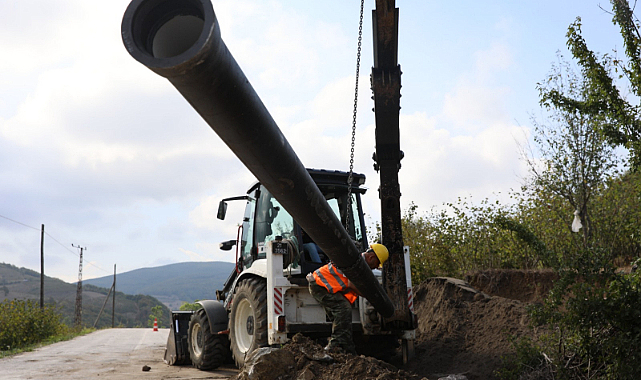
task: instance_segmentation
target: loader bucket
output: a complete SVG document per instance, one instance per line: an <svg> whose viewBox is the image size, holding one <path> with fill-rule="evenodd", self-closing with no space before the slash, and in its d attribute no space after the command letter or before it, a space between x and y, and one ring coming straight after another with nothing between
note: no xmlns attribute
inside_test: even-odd
<svg viewBox="0 0 641 380"><path fill-rule="evenodd" d="M170 331L165 351L164 358L165 363L169 365L191 364L189 353L188 344L188 336L189 322L193 311L171 311L171 324Z"/></svg>

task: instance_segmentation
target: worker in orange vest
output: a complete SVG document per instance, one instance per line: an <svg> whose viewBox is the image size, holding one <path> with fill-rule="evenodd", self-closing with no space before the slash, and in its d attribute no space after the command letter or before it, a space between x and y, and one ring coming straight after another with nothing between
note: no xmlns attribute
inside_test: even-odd
<svg viewBox="0 0 641 380"><path fill-rule="evenodd" d="M352 309L351 305L358 297L360 293L356 288L339 269L330 262L317 270L307 275L310 293L324 309L332 324L332 334L329 342L325 349L327 351L332 351L336 349L341 349L351 353L356 353L352 335ZM389 257L389 252L383 244L372 244L368 250L362 254L369 268L373 269L381 267Z"/></svg>

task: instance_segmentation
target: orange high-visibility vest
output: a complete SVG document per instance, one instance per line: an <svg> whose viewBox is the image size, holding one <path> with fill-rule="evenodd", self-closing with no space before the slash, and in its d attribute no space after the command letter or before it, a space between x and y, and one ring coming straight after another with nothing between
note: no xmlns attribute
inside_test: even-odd
<svg viewBox="0 0 641 380"><path fill-rule="evenodd" d="M348 280L344 274L330 262L330 263L320 268L313 272L314 279L318 285L327 289L329 293L334 293L341 292L347 299L352 304L359 296L347 286Z"/></svg>

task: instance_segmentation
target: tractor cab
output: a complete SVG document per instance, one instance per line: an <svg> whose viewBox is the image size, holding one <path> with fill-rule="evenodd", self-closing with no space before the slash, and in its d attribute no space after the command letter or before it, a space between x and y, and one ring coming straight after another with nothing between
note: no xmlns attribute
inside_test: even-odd
<svg viewBox="0 0 641 380"><path fill-rule="evenodd" d="M237 272L250 268L255 261L266 258L266 247L268 242L281 240L291 244L293 254L288 254L284 259L284 266L294 269L298 275L303 276L327 263L329 259L324 253L321 247L316 244L269 191L258 182L249 189L246 196L235 197L222 200L219 206L219 219L223 219L226 208L226 202L232 200L246 200L247 202L242 223L239 227L238 239L221 243L221 249L229 250L236 244L237 262ZM365 175L353 173L352 177L351 202L348 202L348 172L307 169L334 212L339 218L359 250L364 250L367 244L361 200L361 195L367 190L361 186L365 183Z"/></svg>

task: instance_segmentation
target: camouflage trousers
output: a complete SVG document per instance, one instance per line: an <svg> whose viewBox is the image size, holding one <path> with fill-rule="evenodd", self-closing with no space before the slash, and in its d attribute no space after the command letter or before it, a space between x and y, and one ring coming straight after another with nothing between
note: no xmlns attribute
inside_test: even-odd
<svg viewBox="0 0 641 380"><path fill-rule="evenodd" d="M355 353L355 346L353 341L352 326L352 311L351 304L342 293L329 293L326 288L310 282L309 285L309 290L311 294L324 309L332 324L332 334L329 343L329 347L339 347L348 352Z"/></svg>

